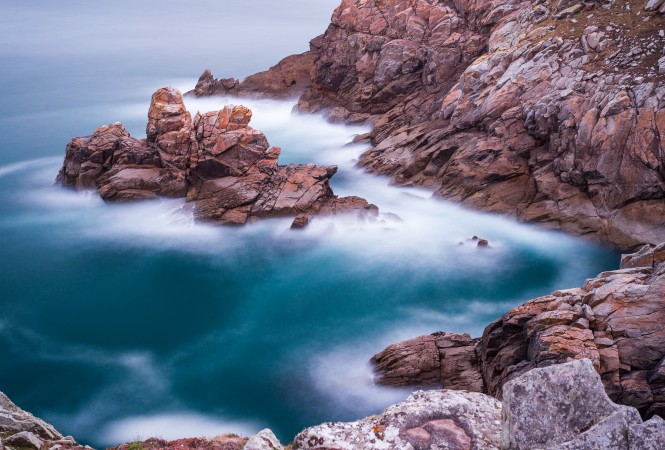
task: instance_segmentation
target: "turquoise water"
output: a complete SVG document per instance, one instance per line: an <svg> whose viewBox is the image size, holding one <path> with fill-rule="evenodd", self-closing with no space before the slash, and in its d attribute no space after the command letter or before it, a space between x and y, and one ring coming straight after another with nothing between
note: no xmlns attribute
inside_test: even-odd
<svg viewBox="0 0 665 450"><path fill-rule="evenodd" d="M221 45L234 35L228 27L245 17L242 12L209 2L206 15L179 11L176 2L152 2L139 7L121 1L90 26L73 27L67 22L88 23L101 13L82 1L52 12L47 2L27 2L19 6L0 5L0 63L7 69L0 74L4 89L0 95L0 345L0 388L19 404L82 441L98 447L154 435L170 438L235 431L249 434L269 425L286 442L302 428L322 421L357 419L404 398L408 392L373 386L366 360L390 342L438 330L465 331L478 336L489 321L528 298L579 285L585 278L617 265L618 254L573 238L431 200L429 192L391 187L386 180L364 174L353 166L363 147L345 145L364 128L327 125L321 118L290 115L292 103L241 100L255 111L252 125L265 132L271 144L283 147L283 162L314 162L341 166L333 184L337 194L360 194L402 220L385 217L377 223L359 223L354 220L320 220L303 232L290 232L288 220L267 221L239 229L196 225L179 199L128 205L106 205L93 194L68 191L52 185L70 137L87 134L103 123L122 121L135 136L143 135L150 92L166 83L190 89L204 66L240 76L274 63L274 55L304 50L308 38L323 30L335 1L309 6L300 0L291 3L303 17L294 18L266 2L257 2L265 18L247 22L242 48ZM187 25L177 45L165 35L153 36L175 17ZM216 109L234 99L187 100L191 112ZM490 240L491 249L479 250L466 240L475 234ZM307 23L310 28L284 26L280 39L270 34L279 22ZM129 27L130 42L117 39L118 28ZM48 40L54 28L69 25L73 29Z"/></svg>

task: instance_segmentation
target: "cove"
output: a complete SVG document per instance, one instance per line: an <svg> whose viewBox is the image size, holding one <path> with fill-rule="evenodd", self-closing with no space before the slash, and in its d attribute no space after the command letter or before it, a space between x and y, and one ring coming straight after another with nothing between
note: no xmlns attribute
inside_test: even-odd
<svg viewBox="0 0 665 450"><path fill-rule="evenodd" d="M264 132L272 144L283 147L282 161L340 165L332 185L338 195L358 194L401 219L386 217L375 223L322 219L303 232L289 231L290 220L270 220L242 228L197 226L181 201L167 200L126 205L106 205L93 193L76 193L53 185L68 138L89 133L98 125L120 120L139 138L150 94L158 82L189 88L212 56L205 53L187 63L190 75L161 66L143 74L145 85L134 74L114 73L115 87L97 93L99 79L116 64L109 60L86 75L66 70L67 54L53 60L49 71L30 74L34 55L27 54L2 77L5 85L20 79L5 97L0 129L5 137L0 158L0 285L0 388L19 404L84 442L98 447L149 436L173 437L218 434L230 431L250 434L269 425L285 443L304 427L325 421L358 419L406 397L408 392L373 386L367 359L390 342L442 329L478 335L485 324L526 299L579 284L600 271L617 267L618 254L584 241L431 199L428 191L391 187L387 180L365 174L353 164L365 147L346 145L367 128L330 125L319 117L291 115L292 103L223 98L186 101L191 112L218 109L226 103L243 103L254 111L252 126ZM475 234L489 240L491 249L478 249L468 239ZM47 75L66 81L61 89L44 89ZM124 49L138 61L146 48ZM45 91L56 100L41 103ZM102 37L114 30L101 26Z"/></svg>

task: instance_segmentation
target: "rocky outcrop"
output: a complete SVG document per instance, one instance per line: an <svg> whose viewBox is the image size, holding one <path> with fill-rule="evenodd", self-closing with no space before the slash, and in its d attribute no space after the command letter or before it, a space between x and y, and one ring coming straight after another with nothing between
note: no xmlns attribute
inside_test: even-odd
<svg viewBox="0 0 665 450"><path fill-rule="evenodd" d="M481 338L472 340L468 335L437 333L392 345L372 358L378 383L398 386L427 384L486 393L500 398L503 386L513 378L532 369L584 358L590 359L601 377L610 399L637 408L644 416L665 415L665 330L662 326L665 321L665 245L646 247L633 255L624 255L622 269L603 273L588 281L580 288L557 291L514 308L486 327Z"/></svg>
<svg viewBox="0 0 665 450"><path fill-rule="evenodd" d="M507 214L631 250L645 243L655 244L665 240L665 167L663 141L665 94L665 20L662 0L599 1L579 2L544 0L455 0L451 2L420 0L343 0L332 16L332 22L324 34L312 42L311 84L299 99L298 108L306 112L325 111L333 120L353 122L373 120L372 148L362 156L359 163L372 172L391 175L396 183L430 187L438 195L479 209ZM255 83L256 90L272 91L270 82Z"/></svg>
<svg viewBox="0 0 665 450"><path fill-rule="evenodd" d="M480 394L454 391L419 391L412 394L404 401L387 409L381 415L369 417L357 422L339 422L322 424L305 430L296 436L293 445L294 450L322 450L331 449L348 450L373 449L398 450L417 450L435 448L460 449L499 449L501 440L501 403L488 396Z"/></svg>
<svg viewBox="0 0 665 450"><path fill-rule="evenodd" d="M363 218L378 215L378 209L359 197L336 198L328 182L338 169L334 166L322 167L311 164L282 166L277 163L281 149L269 145L263 133L250 127L252 112L243 106L226 106L221 110L197 115L192 119L185 107L180 92L172 88L162 88L153 95L148 117L147 140L133 139L120 123L99 128L90 136L73 139L67 147L64 163L57 178L62 184L82 189L96 188L100 196L106 201L125 201L163 197L186 197L193 209L195 219L237 225L259 218L324 214L351 213Z"/></svg>
<svg viewBox="0 0 665 450"><path fill-rule="evenodd" d="M89 447L80 446L71 436L64 436L51 425L16 406L7 396L0 392L0 447L9 450L41 450L47 448L51 450L89 450Z"/></svg>
<svg viewBox="0 0 665 450"><path fill-rule="evenodd" d="M617 405L609 399L591 360L584 359L529 371L506 384L503 390L503 403L485 394L448 390L416 391L402 402L388 408L380 414L354 422L329 422L303 430L287 448L295 450L414 450L444 449L459 450L483 449L488 450L590 450L594 449L639 450L661 449L665 438L665 422L659 416L644 423L634 408ZM50 425L19 409L0 393L0 446L8 449L58 450L62 449L85 450L91 447L79 447L71 437L64 438ZM250 438L230 434L209 438L188 438L171 441L155 438L116 446L109 450L156 449L231 450L280 450L284 448L271 430L265 429Z"/></svg>
<svg viewBox="0 0 665 450"><path fill-rule="evenodd" d="M363 450L393 449L398 450L450 449L461 450L482 449L545 450L589 450L594 449L641 450L662 448L665 431L665 421L658 417L643 423L636 408L614 404L605 393L603 385L590 360L584 359L530 371L506 384L503 390L503 403L483 394L447 390L414 392L406 401L390 407L381 414L355 422L322 424L305 430L295 437L293 450L322 450L326 449Z"/></svg>
<svg viewBox="0 0 665 450"><path fill-rule="evenodd" d="M582 359L571 363L533 370L506 384L503 390L502 427L502 449L529 450L543 449L554 450L585 450L589 449L641 450L662 448L665 435L665 421L658 417L643 423L636 409L613 403L604 392L603 385L590 360Z"/></svg>
<svg viewBox="0 0 665 450"><path fill-rule="evenodd" d="M194 90L187 93L197 96L224 95L281 98L290 98L297 97L312 85L310 73L317 55L317 50L313 47L310 51L297 55L288 56L266 71L252 75L241 81L233 78L223 79L215 79L210 69L205 70L199 79Z"/></svg>

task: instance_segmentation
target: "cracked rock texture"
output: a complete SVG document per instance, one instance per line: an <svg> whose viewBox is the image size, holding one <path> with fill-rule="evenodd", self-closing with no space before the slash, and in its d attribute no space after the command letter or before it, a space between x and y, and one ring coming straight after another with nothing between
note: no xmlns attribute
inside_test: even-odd
<svg viewBox="0 0 665 450"><path fill-rule="evenodd" d="M404 401L388 408L381 415L369 417L357 422L339 422L322 424L305 430L296 436L293 446L294 450L312 449L317 450L331 449L348 450L373 449L398 450L445 449L492 449L500 447L501 432L501 404L497 400L482 394L446 390L442 391L416 391Z"/></svg>
<svg viewBox="0 0 665 450"><path fill-rule="evenodd" d="M599 376L590 360L582 359L570 363L532 370L505 385L503 391L502 448L520 450L585 450L589 449L642 450L653 448L662 448L665 429L665 422L659 416L644 423L636 409L613 403L606 394Z"/></svg>
<svg viewBox="0 0 665 450"><path fill-rule="evenodd" d="M612 400L638 409L644 417L665 416L665 327L665 243L657 246L646 246L637 253L622 256L622 269L602 273L586 282L581 288L556 291L550 295L531 300L511 310L486 327L481 338L473 339L469 336L450 333L437 333L394 344L372 358L378 383L390 385L429 385L487 393L500 398L503 386L510 380L532 369L584 358L591 360Z"/></svg>
<svg viewBox="0 0 665 450"><path fill-rule="evenodd" d="M89 447L80 446L71 436L64 436L51 425L16 406L6 395L0 392L0 448L7 450L40 450L44 449L55 450L89 450Z"/></svg>
<svg viewBox="0 0 665 450"><path fill-rule="evenodd" d="M631 250L645 243L656 244L665 240L665 173L663 144L665 125L665 3L661 0L588 0L580 3L567 0L344 0L334 12L329 28L312 42L306 66L311 66L310 79L298 84L307 87L297 103L301 112L325 112L332 120L354 122L372 120L371 148L362 157L359 163L372 172L391 175L396 183L430 187L438 195L480 209L512 215L520 220L534 222ZM277 74L265 82L265 95L271 95ZM207 75L200 84L222 82ZM254 91L261 91L261 82L254 83Z"/></svg>
<svg viewBox="0 0 665 450"><path fill-rule="evenodd" d="M96 189L103 199L109 201L126 201L164 197L186 197L197 220L238 225L263 217L353 213L364 218L374 218L379 210L360 197L336 198L328 182L338 169L334 166L322 167L313 164L284 166L278 164L280 148L270 147L264 134L250 127L252 112L243 106L226 106L222 110L196 115L193 119L186 109L180 92L172 88L161 88L153 96L148 115L147 139L139 140L131 137L121 123L100 127L90 136L74 138L67 147L65 159L57 181L79 189Z"/></svg>

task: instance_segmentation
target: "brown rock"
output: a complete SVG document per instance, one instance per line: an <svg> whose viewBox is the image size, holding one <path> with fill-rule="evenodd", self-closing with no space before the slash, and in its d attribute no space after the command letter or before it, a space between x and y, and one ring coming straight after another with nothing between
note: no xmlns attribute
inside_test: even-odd
<svg viewBox="0 0 665 450"><path fill-rule="evenodd" d="M148 116L148 122L146 130L148 146L152 146L158 150L164 166L182 170L186 169L191 146L192 123L190 114L186 109L181 94L176 88L160 88L153 94Z"/></svg>
<svg viewBox="0 0 665 450"><path fill-rule="evenodd" d="M359 164L373 172L392 176L396 183L426 186L440 196L483 210L511 215L521 220L535 222L631 250L645 243L655 244L665 241L665 180L665 162L661 144L665 139L665 84L660 76L662 58L656 58L655 49L662 47L662 37L653 31L663 27L661 14L665 7L660 0L647 1L647 15L638 7L627 9L617 2L600 9L592 2L576 5L564 1L549 5L528 0L455 0L453 4L420 0L344 0L332 15L332 22L324 34L312 41L311 84L299 99L298 108L306 112L326 111L331 121L369 120L374 124L370 139L374 147L362 155ZM270 95L285 77L258 75L254 89ZM582 13L583 9L595 9L593 14Z"/></svg>
<svg viewBox="0 0 665 450"><path fill-rule="evenodd" d="M509 381L531 369L581 359L589 359L601 377L607 393L614 401L637 408L644 415L663 414L665 401L665 332L662 325L665 320L665 267L660 259L653 266L624 269L602 273L586 282L582 288L554 292L550 295L535 299L513 309L486 327L481 339L459 339L459 335L442 333L438 339L431 335L392 345L372 358L379 383L394 385L438 384L443 387L483 392L500 397L502 387ZM633 255L624 255L623 261L638 261L655 252L652 246ZM442 339L453 341L444 346ZM455 362L451 367L445 364L451 360ZM440 360L436 356L436 348L440 353Z"/></svg>
<svg viewBox="0 0 665 450"><path fill-rule="evenodd" d="M179 92L172 88L161 88L153 95L148 117L147 140L133 140L121 124L101 127L91 136L73 139L67 147L65 160L58 176L59 183L83 189L96 187L101 197L109 201L126 201L167 197L186 197L192 203L195 219L226 224L240 225L257 218L310 215L322 212L326 214L357 213L359 217L375 217L378 213L377 207L358 197L336 198L328 182L336 172L337 166L321 167L313 164L280 166L277 162L282 149L270 146L264 134L248 126L253 113L247 107L230 105L219 111L197 114L192 123Z"/></svg>
<svg viewBox="0 0 665 450"><path fill-rule="evenodd" d="M291 225L291 229L301 229L305 228L309 225L310 219L308 215L303 213L296 216L294 220Z"/></svg>

